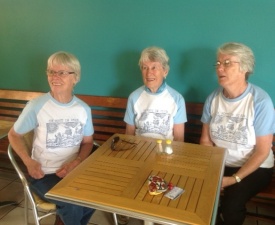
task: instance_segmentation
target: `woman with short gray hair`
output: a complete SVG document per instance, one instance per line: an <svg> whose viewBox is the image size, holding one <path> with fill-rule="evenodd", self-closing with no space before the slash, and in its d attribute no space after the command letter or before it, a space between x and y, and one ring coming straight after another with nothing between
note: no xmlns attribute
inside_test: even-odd
<svg viewBox="0 0 275 225"><path fill-rule="evenodd" d="M143 50L140 57L139 64L141 71L144 85L140 87L130 94L124 119L126 123L126 134L146 136L161 139L168 139L178 141L184 141L184 124L187 120L186 115L185 101L181 94L167 84L165 80L169 71L169 58L167 55L165 50L159 47L153 46Z"/></svg>
<svg viewBox="0 0 275 225"><path fill-rule="evenodd" d="M184 99L181 94L166 84L166 78L170 69L169 64L169 58L165 50L159 47L153 46L143 50L140 57L139 64L144 85L132 92L129 96L124 120L126 123L126 134L131 135L137 135L150 137L164 140L167 139L178 141L184 141L184 123L187 121L185 103ZM129 218L118 214L118 221L120 225L124 225L128 223Z"/></svg>
<svg viewBox="0 0 275 225"><path fill-rule="evenodd" d="M28 103L8 134L9 140L15 151L22 159L28 170L31 189L41 198L57 205L57 216L56 225L87 225L94 211L93 209L60 201L52 200L45 198L45 194L55 185L66 176L84 160L88 157L91 152L93 145L93 136L94 130L91 115L91 110L89 106L73 94L73 88L80 79L80 72L81 68L78 59L70 53L66 52L57 52L49 56L46 73L50 90L49 92L37 98L32 100ZM32 145L32 155L28 156L24 136L24 134L34 130L34 137Z"/></svg>
<svg viewBox="0 0 275 225"><path fill-rule="evenodd" d="M231 42L232 43L226 43L219 48L217 52L216 73L220 87L209 95L204 105L203 114L201 120L203 124L201 139L200 144L208 146L218 146L226 149L227 153L225 161L225 166L224 175L222 179L221 188L223 191L223 195L220 200L220 212L217 225L242 225L245 219L246 207L248 200L259 192L270 183L272 176L274 161L273 153L271 148L272 144L273 134L275 131L275 118L274 107L271 99L265 91L257 86L252 84L247 81L249 76L253 71L254 65L254 55L251 49L244 44Z"/></svg>

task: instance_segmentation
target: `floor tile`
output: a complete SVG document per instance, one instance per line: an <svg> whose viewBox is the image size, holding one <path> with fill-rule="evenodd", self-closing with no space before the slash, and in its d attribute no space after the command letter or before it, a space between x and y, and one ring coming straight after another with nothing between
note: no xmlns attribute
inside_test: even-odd
<svg viewBox="0 0 275 225"><path fill-rule="evenodd" d="M0 170L0 179L4 179L12 181L17 180L19 180L19 178L17 174L16 175L15 171L11 170Z"/></svg>
<svg viewBox="0 0 275 225"><path fill-rule="evenodd" d="M1 190L7 186L13 181L5 179L0 179L1 183L0 181L0 190Z"/></svg>
<svg viewBox="0 0 275 225"><path fill-rule="evenodd" d="M103 225L112 225L113 223L113 218L111 213L104 212L102 211L96 210L92 217L90 221L90 223L94 224Z"/></svg>
<svg viewBox="0 0 275 225"><path fill-rule="evenodd" d="M23 187L21 183L16 181L14 182L12 182L8 185L2 188L1 189L0 201L15 201L19 203L23 200L24 196L23 191ZM3 181L2 179L1 181Z"/></svg>
<svg viewBox="0 0 275 225"><path fill-rule="evenodd" d="M19 225L24 223L24 208L20 207L16 207L15 209L10 212L4 217L0 220L0 225ZM55 220L55 215L51 215L41 220L41 225L53 225ZM30 211L29 209L29 221L30 221L29 225L34 225L34 222L31 209Z"/></svg>
<svg viewBox="0 0 275 225"><path fill-rule="evenodd" d="M104 225L112 225L114 224L113 215L112 213L104 212L105 211L96 210L96 211L93 215L90 222L95 223L93 224ZM128 225L143 225L143 222L144 221L133 218L130 218Z"/></svg>

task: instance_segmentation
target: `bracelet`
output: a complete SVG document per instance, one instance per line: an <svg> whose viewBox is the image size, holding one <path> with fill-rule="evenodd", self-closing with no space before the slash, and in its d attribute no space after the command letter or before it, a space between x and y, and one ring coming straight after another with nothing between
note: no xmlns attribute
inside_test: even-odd
<svg viewBox="0 0 275 225"><path fill-rule="evenodd" d="M241 178L235 174L231 175L234 177L237 183L241 182Z"/></svg>

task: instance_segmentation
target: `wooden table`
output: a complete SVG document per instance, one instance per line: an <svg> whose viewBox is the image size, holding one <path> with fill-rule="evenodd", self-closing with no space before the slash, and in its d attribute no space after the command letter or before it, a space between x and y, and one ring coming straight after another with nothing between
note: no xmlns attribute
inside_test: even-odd
<svg viewBox="0 0 275 225"><path fill-rule="evenodd" d="M45 195L49 198L69 202L102 210L130 216L144 220L146 225L152 222L163 224L177 224L181 225L186 224L214 224L220 189L221 179L223 172L225 157L225 149L214 147L208 147L180 142L173 142L172 145L174 153L170 155L157 154L158 146L155 139L119 134L120 139L126 140L137 144L133 149L124 151L112 151L110 147L112 140L114 136L107 141L94 153ZM177 200L170 200L162 194L153 196L148 193L148 177L151 175L158 175L165 179L166 182L173 182L171 183L186 190ZM126 143L120 143L119 148L128 148L130 145Z"/></svg>
<svg viewBox="0 0 275 225"><path fill-rule="evenodd" d="M13 126L14 122L10 121L0 120L0 139L5 138L3 137L7 136L8 133L12 126Z"/></svg>

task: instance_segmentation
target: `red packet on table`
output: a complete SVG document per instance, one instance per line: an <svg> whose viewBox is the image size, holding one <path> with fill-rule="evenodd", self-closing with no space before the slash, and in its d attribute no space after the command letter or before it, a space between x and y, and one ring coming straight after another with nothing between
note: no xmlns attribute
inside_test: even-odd
<svg viewBox="0 0 275 225"><path fill-rule="evenodd" d="M168 189L168 186L165 180L162 178L161 177L152 175L153 176L149 176L148 180L148 184L149 194L152 195L156 195L160 194L164 192Z"/></svg>

